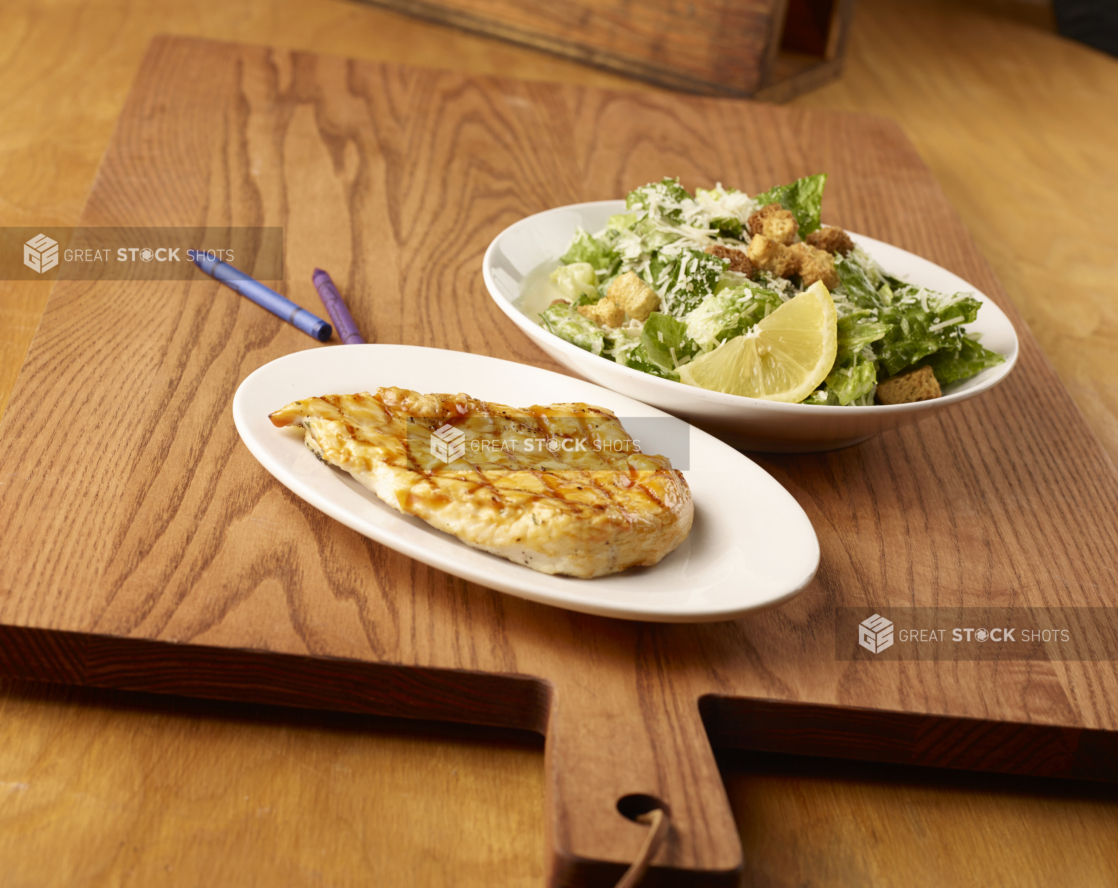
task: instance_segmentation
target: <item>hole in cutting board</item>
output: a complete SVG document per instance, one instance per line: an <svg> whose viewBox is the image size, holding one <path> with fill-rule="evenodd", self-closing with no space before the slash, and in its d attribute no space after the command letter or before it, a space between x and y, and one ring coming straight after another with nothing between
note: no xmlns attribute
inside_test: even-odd
<svg viewBox="0 0 1118 888"><path fill-rule="evenodd" d="M637 822L637 818L641 815L649 813L654 810L662 810L670 816L670 811L666 803L652 796L643 794L629 794L618 800L617 809L623 816L632 821Z"/></svg>

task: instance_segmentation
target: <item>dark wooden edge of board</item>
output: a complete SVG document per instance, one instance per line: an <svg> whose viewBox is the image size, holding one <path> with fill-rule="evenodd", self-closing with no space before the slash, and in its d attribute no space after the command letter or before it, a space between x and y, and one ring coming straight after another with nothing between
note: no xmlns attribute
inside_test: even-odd
<svg viewBox="0 0 1118 888"><path fill-rule="evenodd" d="M553 688L548 681L532 676L430 668L212 646L182 645L144 639L89 635L25 627L0 626L0 672L15 678L192 697L518 729L546 735ZM1118 735L1107 731L768 700L704 695L698 706L711 746L946 768L1118 783ZM710 873L715 885L723 874Z"/></svg>
<svg viewBox="0 0 1118 888"><path fill-rule="evenodd" d="M712 746L931 767L1118 783L1118 735L1108 731L801 703L707 695L699 699L700 712Z"/></svg>
<svg viewBox="0 0 1118 888"><path fill-rule="evenodd" d="M551 683L534 677L409 666L211 646L184 645L141 639L81 634L24 627L0 626L0 671L15 678L134 691L414 719L455 722L520 729L546 734L551 695Z"/></svg>

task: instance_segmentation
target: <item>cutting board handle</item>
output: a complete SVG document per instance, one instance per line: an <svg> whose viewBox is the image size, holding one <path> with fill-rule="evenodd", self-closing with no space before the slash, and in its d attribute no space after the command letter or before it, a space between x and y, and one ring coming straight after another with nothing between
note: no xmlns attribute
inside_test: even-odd
<svg viewBox="0 0 1118 888"><path fill-rule="evenodd" d="M671 828L640 885L645 886L737 886L742 865L742 852L737 828L696 702L652 696L635 688L631 695L618 688L583 688L568 694L553 689L546 741L549 885L566 888L613 887L639 854L650 828L635 818L656 806L668 811Z"/></svg>

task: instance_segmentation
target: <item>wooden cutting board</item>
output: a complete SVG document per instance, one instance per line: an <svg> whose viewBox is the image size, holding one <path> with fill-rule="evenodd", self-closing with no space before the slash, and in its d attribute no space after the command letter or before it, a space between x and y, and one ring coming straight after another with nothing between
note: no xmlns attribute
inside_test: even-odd
<svg viewBox="0 0 1118 888"><path fill-rule="evenodd" d="M187 39L161 38L152 43L95 183L82 224L284 226L287 296L317 310L309 275L316 264L332 271L367 339L482 353L557 369L492 306L480 279L481 254L494 235L518 218L555 205L612 197L669 173L693 188L720 182L753 191L817 170L831 173L824 212L831 221L921 254L973 282L1009 312L1022 340L1021 364L999 389L909 428L836 453L758 458L806 508L822 542L821 570L809 590L782 608L731 623L669 626L593 618L520 601L432 570L355 534L299 501L270 477L239 443L229 408L235 388L256 367L315 342L208 279L163 283L61 282L56 285L0 431L0 669L54 681L531 728L546 734L551 882L611 885L638 850L647 830L617 813L621 797L648 794L670 807L672 828L648 884L734 884L742 850L709 744L1051 775L1118 780L1118 675L1113 661L913 662L836 658L835 608L903 606L1106 606L1115 596L1118 476L934 181L896 125L877 118L788 110L741 102L494 80Z"/></svg>

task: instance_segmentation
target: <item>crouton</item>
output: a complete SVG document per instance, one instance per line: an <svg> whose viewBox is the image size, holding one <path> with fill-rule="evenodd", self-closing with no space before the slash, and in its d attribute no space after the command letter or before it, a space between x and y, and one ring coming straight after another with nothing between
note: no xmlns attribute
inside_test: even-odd
<svg viewBox="0 0 1118 888"><path fill-rule="evenodd" d="M608 297L600 300L596 303L588 305L582 305L577 308L578 312L600 326L611 328L619 327L624 321L625 312Z"/></svg>
<svg viewBox="0 0 1118 888"><path fill-rule="evenodd" d="M876 398L883 405L919 402L940 397L942 393L931 367L925 366L916 370L903 373L885 380L877 385Z"/></svg>
<svg viewBox="0 0 1118 888"><path fill-rule="evenodd" d="M824 227L810 233L804 240L807 244L833 254L837 253L845 256L853 250L854 244L851 238L843 229L834 227Z"/></svg>
<svg viewBox="0 0 1118 888"><path fill-rule="evenodd" d="M776 203L772 203L753 213L748 220L748 229L752 236L763 235L771 240L787 246L793 243L798 229L798 224L793 214Z"/></svg>
<svg viewBox="0 0 1118 888"><path fill-rule="evenodd" d="M607 297L631 317L639 321L645 321L651 312L659 307L660 299L656 292L634 272L630 271L615 278L608 289Z"/></svg>
<svg viewBox="0 0 1118 888"><path fill-rule="evenodd" d="M768 271L780 277L789 277L799 271L798 258L789 248L761 234L753 236L749 245L747 253L748 258L756 269Z"/></svg>
<svg viewBox="0 0 1118 888"><path fill-rule="evenodd" d="M571 303L567 300L562 298L554 298L549 305L550 308L556 305L568 305Z"/></svg>
<svg viewBox="0 0 1118 888"><path fill-rule="evenodd" d="M804 287L808 287L820 280L829 290L835 288L839 282L837 271L831 254L805 243L797 243L788 248L788 253L794 257L798 273Z"/></svg>
<svg viewBox="0 0 1118 888"><path fill-rule="evenodd" d="M727 270L743 274L751 277L753 273L753 265L744 251L719 245L713 245L706 248L705 252L720 258L730 260Z"/></svg>

